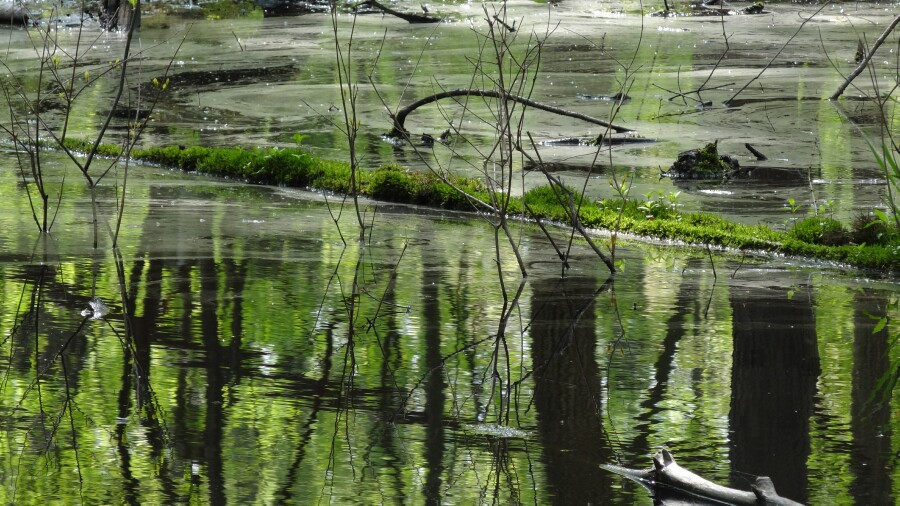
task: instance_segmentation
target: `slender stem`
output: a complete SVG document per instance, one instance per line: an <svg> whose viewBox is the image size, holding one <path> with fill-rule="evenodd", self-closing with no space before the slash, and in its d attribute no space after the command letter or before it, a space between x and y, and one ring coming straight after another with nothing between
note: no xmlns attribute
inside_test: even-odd
<svg viewBox="0 0 900 506"><path fill-rule="evenodd" d="M890 34L900 22L900 15L898 15L883 32L871 47L857 67L850 73L844 81L829 98L829 100L835 100L840 97L855 78L862 73L874 55L876 51L887 39Z"/></svg>

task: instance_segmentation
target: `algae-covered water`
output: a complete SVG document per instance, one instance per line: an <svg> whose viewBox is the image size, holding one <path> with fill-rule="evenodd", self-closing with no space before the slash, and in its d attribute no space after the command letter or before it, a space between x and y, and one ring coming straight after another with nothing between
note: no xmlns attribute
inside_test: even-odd
<svg viewBox="0 0 900 506"><path fill-rule="evenodd" d="M812 504L893 504L900 479L895 464L896 401L889 395L897 364L898 285L893 278L800 259L704 250L618 238L615 278L584 242L574 241L566 274L548 238L535 225L510 224L529 275L522 277L506 237L496 236L489 217L362 201L363 240L351 200L294 189L262 187L139 165L112 167L92 198L77 170L60 156L45 154L46 182L63 195L51 234L39 235L24 187L35 188L8 146L0 158L0 345L0 496L5 503L164 504L176 503L345 504L651 504L647 491L600 468L601 463L644 469L657 449L668 448L682 465L718 483L747 489L754 475L769 475L782 496ZM871 41L895 13L889 8L860 4L827 6L774 58L816 6L772 5L767 15L718 18L640 18L632 5L508 3L522 46L531 32L546 38L532 98L607 117L612 104L596 95L630 94L614 121L635 129L641 141L619 145L592 166L593 147L539 145L539 153L567 183L587 185L589 196L609 195L608 177L634 175L633 197L652 191L686 210L714 211L746 222L785 225L817 208L845 220L879 205L885 188L862 135L878 140L872 100L821 101L838 85L862 33ZM182 41L168 87L141 144L276 146L297 142L331 158L347 158L329 15L201 20L146 14L126 98L132 105ZM360 78L360 157L364 166L399 161L418 171L435 162L453 173L485 178L482 150L493 145L495 125L450 103L420 109L406 123L414 134L441 134L449 120L463 121L455 148L393 145L380 136L391 127L378 94L391 109L442 88L470 86L484 12L479 4L429 5L452 20L419 27L373 14L356 19L354 73ZM776 178L683 184L657 178L678 152L717 139L722 150ZM72 115L69 135L88 137L98 131L113 79L97 81ZM596 126L530 111L523 126L538 141L598 134ZM97 72L120 52L124 37L90 30L84 58ZM5 63L12 72L34 71L34 52L22 29L7 30ZM674 90L695 90L711 74L701 107L669 100ZM112 249L117 196L127 199L117 249ZM543 178L518 158L512 164L527 187ZM876 66L887 81L896 75L888 47ZM722 103L772 60L771 66L728 107ZM767 162L752 161L744 142L770 155ZM570 231L551 228L556 245L566 245ZM128 124L116 121L109 138L121 138ZM101 225L96 249L91 224L95 211ZM61 29L61 43L71 43L77 33ZM785 206L789 197L805 206L794 213ZM868 80L851 97L873 92Z"/></svg>

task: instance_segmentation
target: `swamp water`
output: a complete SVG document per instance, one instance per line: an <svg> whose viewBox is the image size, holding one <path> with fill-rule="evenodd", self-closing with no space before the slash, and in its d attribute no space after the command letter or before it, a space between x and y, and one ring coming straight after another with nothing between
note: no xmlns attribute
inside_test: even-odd
<svg viewBox="0 0 900 506"><path fill-rule="evenodd" d="M97 253L91 249L89 199L73 188L60 215L59 232L36 242L29 212L9 171L4 176L2 263L2 495L5 503L286 503L632 504L651 501L644 490L598 467L606 462L646 468L654 451L668 447L683 464L713 480L746 488L753 474L771 475L781 495L816 504L890 504L898 484L894 448L897 403L874 392L897 363L891 324L873 333L878 316L896 317L897 286L833 268L777 260L714 255L677 247L620 244L625 269L610 282L599 259L577 242L566 279L539 229L515 227L530 274L522 283L510 252L501 254L505 290L500 286L490 227L478 218L372 204L367 214L375 223L365 244L344 244L326 206L300 191L242 185L148 168L131 169L128 211L116 259L105 239ZM345 208L340 231L352 237L356 226ZM101 201L101 216L114 204Z"/></svg>
<svg viewBox="0 0 900 506"><path fill-rule="evenodd" d="M91 249L91 201L71 172L54 233L39 241L11 152L1 153L0 264L2 500L9 503L460 504L650 504L646 491L598 467L609 462L644 469L657 448L669 448L681 464L719 483L747 489L754 474L770 475L781 495L812 504L893 504L900 479L895 462L898 403L878 390L897 368L896 326L878 326L879 317L897 318L898 284L834 266L780 258L762 258L618 241L624 268L611 282L602 263L578 241L565 279L553 250L536 227L513 227L530 273L523 281L505 244L498 273L492 229L482 218L367 202L365 217L372 225L363 244L349 204L334 225L339 202L301 191L243 185L146 167L130 169L126 212L117 254L103 231L99 250ZM676 90L690 65L711 65L721 53L721 26L706 20L646 20L644 60L654 64L618 120L657 142L617 147L588 190L607 193L608 170L635 167L636 190L683 191L685 209L715 210L746 221L789 221L785 198L837 200L836 215L846 218L880 203L882 186L862 140L832 104L808 100L840 84L808 32L752 94L762 100L741 109L676 107L653 92L654 84ZM318 152L344 158L343 143L327 116L339 101L326 15L291 18L197 22L177 59L172 89L143 142L215 145L279 145L300 131ZM613 94L617 70L580 36L586 33L633 52L641 19L601 12L585 3L569 2L549 12L567 23L548 43L539 92L569 110L597 103L578 94ZM414 98L432 92L435 74L447 88L468 85L466 22L423 28L391 23L382 84L399 101L406 78L424 72ZM781 154L777 169L804 171L801 181L682 187L656 178L656 166L713 135L771 148ZM797 27L796 11L785 5L777 16L729 19L734 79L755 75ZM377 135L390 127L373 95L364 90L361 119L374 127L361 138L365 163L418 163L408 147L392 147ZM164 65L165 47L152 46L187 26L170 19L168 28L144 28L147 76ZM875 35L883 23L858 26L834 10L822 35L855 51L855 27ZM579 181L592 154L548 147L561 175ZM543 139L583 134L584 125L557 118L532 117ZM386 22L370 15L358 24L359 47L375 51ZM434 110L412 116L410 129L439 133L445 120ZM22 32L11 32L10 67L30 68ZM114 189L104 185L99 191L101 222L112 224ZM98 63L117 51L122 41L112 34L97 41ZM79 113L71 128L90 136L100 117ZM847 101L852 117L872 119L870 102ZM489 126L472 120L473 145L488 144ZM546 21L547 7L521 3L517 12ZM682 59L665 59L674 36L685 37ZM475 174L473 149L459 154L460 171ZM423 43L447 44L424 54L430 62L416 66ZM871 9L864 19L886 20L891 14Z"/></svg>

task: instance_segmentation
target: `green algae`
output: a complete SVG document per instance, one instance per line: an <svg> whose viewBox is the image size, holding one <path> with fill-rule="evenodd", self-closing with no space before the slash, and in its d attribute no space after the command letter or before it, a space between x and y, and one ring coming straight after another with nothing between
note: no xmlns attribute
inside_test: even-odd
<svg viewBox="0 0 900 506"><path fill-rule="evenodd" d="M833 230L835 225L818 217L787 233L761 225L746 225L732 222L708 213L683 213L663 207L651 217L640 207L642 202L615 200L593 201L575 196L570 204L568 195L576 192L543 186L531 190L519 198L510 198L507 210L509 214L562 223L571 223L567 209L572 203L578 210L582 226L660 239L743 250L759 250L840 262L862 267L893 271L900 268L900 241L894 240L886 244L852 244L823 242L823 229ZM350 167L346 163L321 159L301 148L218 148L167 146L132 150L131 158L147 163L242 180L250 183L290 186L340 193L350 193ZM370 198L392 202L471 211L489 211L478 202L489 202L490 196L484 184L474 179L453 177L442 179L431 173L412 171L396 164L387 164L374 169L361 171L357 176L359 194ZM117 147L104 145L102 152L108 156L118 156ZM85 148L76 141L66 141L69 149Z"/></svg>

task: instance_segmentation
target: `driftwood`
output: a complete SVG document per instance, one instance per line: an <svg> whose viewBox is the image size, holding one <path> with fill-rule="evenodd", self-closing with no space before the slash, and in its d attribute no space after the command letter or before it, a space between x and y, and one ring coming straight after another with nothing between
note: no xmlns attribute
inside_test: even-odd
<svg viewBox="0 0 900 506"><path fill-rule="evenodd" d="M366 0L356 5L358 6L369 6L377 9L387 14L403 19L410 23L436 23L441 21L440 19L431 16L409 13L405 13L394 10L382 4L375 0Z"/></svg>
<svg viewBox="0 0 900 506"><path fill-rule="evenodd" d="M0 0L0 24L7 24L14 25L27 24L30 18L30 14L20 3L12 1L4 1Z"/></svg>
<svg viewBox="0 0 900 506"><path fill-rule="evenodd" d="M501 99L501 95L498 91L490 90L466 89L456 89L442 92L425 97L400 109L393 116L393 127L387 136L395 138L407 138L409 134L404 125L407 116L419 107L447 98L471 96ZM530 107L560 115L578 119L608 128L618 133L631 132L631 129L612 124L596 118L579 113L543 104L530 99L511 94L501 94L503 98Z"/></svg>
<svg viewBox="0 0 900 506"><path fill-rule="evenodd" d="M851 82L863 71L877 50L884 42L900 21L900 15L898 15L879 37L872 46L859 63L857 67L850 74L838 88L829 98L829 100L835 100L842 95Z"/></svg>
<svg viewBox="0 0 900 506"><path fill-rule="evenodd" d="M751 487L751 491L744 491L718 485L678 465L671 453L664 449L657 452L653 458L653 468L645 470L635 470L613 465L601 465L602 468L638 482L656 495L670 494L684 498L685 496L729 504L752 506L768 505L781 506L801 506L799 503L778 495L771 480L767 477L758 477Z"/></svg>
<svg viewBox="0 0 900 506"><path fill-rule="evenodd" d="M764 161L768 160L767 156L762 153L749 143L745 143L745 148L749 151L755 156L758 161Z"/></svg>

